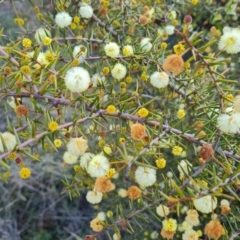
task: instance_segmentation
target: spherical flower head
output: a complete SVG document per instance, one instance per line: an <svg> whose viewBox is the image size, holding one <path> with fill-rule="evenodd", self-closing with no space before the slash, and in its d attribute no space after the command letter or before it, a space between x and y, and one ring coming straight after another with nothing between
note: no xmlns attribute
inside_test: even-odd
<svg viewBox="0 0 240 240"><path fill-rule="evenodd" d="M223 131L225 133L237 133L238 130L239 132L240 124L240 113L234 113L230 115L226 114L220 114L217 120L218 125L221 131Z"/></svg>
<svg viewBox="0 0 240 240"><path fill-rule="evenodd" d="M88 147L88 141L82 137L78 138L71 138L68 144L67 143L67 148L70 153L76 156L78 156L83 155L86 151Z"/></svg>
<svg viewBox="0 0 240 240"><path fill-rule="evenodd" d="M184 23L188 24L192 23L192 16L190 15L186 15L184 18Z"/></svg>
<svg viewBox="0 0 240 240"><path fill-rule="evenodd" d="M143 38L140 43L140 47L141 47L143 51L148 52L150 51L152 47L152 43L149 41L151 41L150 38Z"/></svg>
<svg viewBox="0 0 240 240"><path fill-rule="evenodd" d="M199 236L197 232L192 229L188 229L190 230L186 230L182 236L182 240L198 240L199 238Z"/></svg>
<svg viewBox="0 0 240 240"><path fill-rule="evenodd" d="M189 230L193 228L193 226L189 224L185 221L184 222L183 221L181 225L180 223L178 226L178 231L183 232Z"/></svg>
<svg viewBox="0 0 240 240"><path fill-rule="evenodd" d="M132 124L131 127L131 137L135 140L139 141L143 140L143 138L147 136L146 130L145 126L139 123L135 123L137 124Z"/></svg>
<svg viewBox="0 0 240 240"><path fill-rule="evenodd" d="M55 139L54 142L55 147L59 148L60 146L61 148L62 143L63 142L59 139Z"/></svg>
<svg viewBox="0 0 240 240"><path fill-rule="evenodd" d="M178 55L181 55L185 50L185 49L184 45L179 43L180 44L174 45L174 47L173 48L175 53Z"/></svg>
<svg viewBox="0 0 240 240"><path fill-rule="evenodd" d="M124 56L129 56L133 55L133 47L130 45L126 45L125 47L124 45L122 52Z"/></svg>
<svg viewBox="0 0 240 240"><path fill-rule="evenodd" d="M119 196L123 198L127 197L128 195L128 191L125 189L121 188L119 189L118 190L118 196Z"/></svg>
<svg viewBox="0 0 240 240"><path fill-rule="evenodd" d="M177 221L174 219L171 218L163 220L162 224L164 229L167 231L176 231L177 229Z"/></svg>
<svg viewBox="0 0 240 240"><path fill-rule="evenodd" d="M31 170L29 168L25 167L24 167L20 170L19 174L22 179L26 179L30 177L31 175Z"/></svg>
<svg viewBox="0 0 240 240"><path fill-rule="evenodd" d="M55 17L55 22L60 28L64 28L70 26L72 22L72 17L68 14L70 13L64 12L59 12Z"/></svg>
<svg viewBox="0 0 240 240"><path fill-rule="evenodd" d="M87 53L87 47L86 47L82 45L78 45L74 47L73 52L73 58L76 58L81 62L82 59L86 57Z"/></svg>
<svg viewBox="0 0 240 240"><path fill-rule="evenodd" d="M180 120L181 119L185 116L186 112L185 114L185 110L181 109L179 111L178 109L177 116Z"/></svg>
<svg viewBox="0 0 240 240"><path fill-rule="evenodd" d="M170 212L168 207L162 204L160 204L156 209L157 214L162 217L164 217L168 216Z"/></svg>
<svg viewBox="0 0 240 240"><path fill-rule="evenodd" d="M104 195L100 192L94 191L88 191L86 197L87 201L92 204L96 204L101 202L102 200L102 196Z"/></svg>
<svg viewBox="0 0 240 240"><path fill-rule="evenodd" d="M123 79L126 75L127 71L126 67L120 63L116 63L111 71L112 76L118 80L119 80Z"/></svg>
<svg viewBox="0 0 240 240"><path fill-rule="evenodd" d="M168 35L173 35L174 34L175 26L172 25L168 25L164 27L165 33Z"/></svg>
<svg viewBox="0 0 240 240"><path fill-rule="evenodd" d="M224 233L225 232L223 227L219 221L220 220L213 220L211 221L206 225L204 229L204 233L210 238L216 240L218 240Z"/></svg>
<svg viewBox="0 0 240 240"><path fill-rule="evenodd" d="M58 123L54 121L50 122L48 125L48 129L53 132L54 131L58 130Z"/></svg>
<svg viewBox="0 0 240 240"><path fill-rule="evenodd" d="M136 186L133 186L129 187L129 188L127 192L127 195L129 199L134 200L138 199L141 195L142 193L141 189L140 189Z"/></svg>
<svg viewBox="0 0 240 240"><path fill-rule="evenodd" d="M194 226L198 226L200 222L199 220L199 216L197 211L193 209L191 209L187 211L187 216L185 217L185 221L190 225Z"/></svg>
<svg viewBox="0 0 240 240"><path fill-rule="evenodd" d="M50 37L51 39L51 34L49 30L45 28L40 28L36 30L35 36L34 36L37 42L37 43L41 44L43 41L45 37Z"/></svg>
<svg viewBox="0 0 240 240"><path fill-rule="evenodd" d="M97 218L93 219L90 223L90 227L91 227L93 231L98 232L100 232L103 228L103 227L100 220Z"/></svg>
<svg viewBox="0 0 240 240"><path fill-rule="evenodd" d="M183 150L183 148L179 146L174 146L172 150L173 155L178 156L180 156L182 154Z"/></svg>
<svg viewBox="0 0 240 240"><path fill-rule="evenodd" d="M152 168L139 166L136 170L135 173L135 177L137 182L140 186L144 188L150 186L152 186L156 181L156 170Z"/></svg>
<svg viewBox="0 0 240 240"><path fill-rule="evenodd" d="M23 47L30 48L32 43L32 41L28 38L24 38L22 41L22 43Z"/></svg>
<svg viewBox="0 0 240 240"><path fill-rule="evenodd" d="M106 110L108 113L113 114L116 112L116 107L113 105L108 105L107 109Z"/></svg>
<svg viewBox="0 0 240 240"><path fill-rule="evenodd" d="M159 159L158 158L155 162L157 167L160 169L161 169L165 168L166 164L166 160L163 158Z"/></svg>
<svg viewBox="0 0 240 240"><path fill-rule="evenodd" d="M162 88L166 87L169 83L169 77L167 73L165 72L154 72L150 77L150 82L154 87L158 88Z"/></svg>
<svg viewBox="0 0 240 240"><path fill-rule="evenodd" d="M92 76L92 81L93 87L97 87L99 85L104 85L106 84L106 80L105 76L101 73L97 73Z"/></svg>
<svg viewBox="0 0 240 240"><path fill-rule="evenodd" d="M63 156L63 159L65 163L70 164L75 164L78 160L78 156L74 155L71 153L67 151L66 151Z"/></svg>
<svg viewBox="0 0 240 240"><path fill-rule="evenodd" d="M0 133L0 152L3 152L4 151L3 142L4 141L6 148L6 150L13 150L17 143L15 135L12 134L8 132L3 132L5 133Z"/></svg>
<svg viewBox="0 0 240 240"><path fill-rule="evenodd" d="M29 111L27 106L22 104L21 104L17 106L16 106L15 110L17 117L20 117L25 116L26 117L28 115Z"/></svg>
<svg viewBox="0 0 240 240"><path fill-rule="evenodd" d="M84 4L80 7L79 11L79 15L83 18L89 19L90 18L93 16L93 10L91 6L85 3L82 3Z"/></svg>
<svg viewBox="0 0 240 240"><path fill-rule="evenodd" d="M210 195L206 195L206 196L193 200L194 207L200 212L205 213L211 213L217 206L217 199L213 197Z"/></svg>
<svg viewBox="0 0 240 240"><path fill-rule="evenodd" d="M169 239L173 239L174 235L175 235L176 231L168 231L163 228L162 228L161 232L161 236L165 239L165 238L169 240Z"/></svg>
<svg viewBox="0 0 240 240"><path fill-rule="evenodd" d="M149 115L147 114L149 113L147 109L146 108L142 108L138 110L138 113L139 117L143 118Z"/></svg>
<svg viewBox="0 0 240 240"><path fill-rule="evenodd" d="M96 191L104 193L107 192L111 191L115 189L115 186L108 177L104 176L102 177L100 177L96 179L95 183L95 187Z"/></svg>
<svg viewBox="0 0 240 240"><path fill-rule="evenodd" d="M115 168L110 168L106 173L106 177L111 178L115 176L116 175L116 171Z"/></svg>
<svg viewBox="0 0 240 240"><path fill-rule="evenodd" d="M47 46L51 44L52 43L52 39L48 37L45 37L43 40L43 44Z"/></svg>
<svg viewBox="0 0 240 240"><path fill-rule="evenodd" d="M85 153L81 156L80 161L80 165L83 169L87 170L89 163L95 155L92 153Z"/></svg>
<svg viewBox="0 0 240 240"><path fill-rule="evenodd" d="M165 72L166 71L167 73L171 73L171 72L176 76L182 72L184 68L184 62L181 56L180 56L176 54L172 54L168 56L163 63L163 66L162 66Z"/></svg>
<svg viewBox="0 0 240 240"><path fill-rule="evenodd" d="M223 35L220 37L219 44L218 43L219 50L225 51L230 54L235 54L239 52L240 52L240 29L236 28L228 28L228 29L224 31Z"/></svg>
<svg viewBox="0 0 240 240"><path fill-rule="evenodd" d="M106 55L112 58L114 58L118 56L120 52L120 49L117 43L113 42L109 42L111 43L106 44L104 48Z"/></svg>
<svg viewBox="0 0 240 240"><path fill-rule="evenodd" d="M105 156L98 154L99 155L95 155L89 163L87 171L91 177L104 177L106 173L108 169L109 171L110 165L108 160Z"/></svg>
<svg viewBox="0 0 240 240"><path fill-rule="evenodd" d="M189 175L189 172L192 166L193 165L186 160L181 160L177 167L179 172L180 172L180 178L181 180L185 179L185 177Z"/></svg>
<svg viewBox="0 0 240 240"><path fill-rule="evenodd" d="M66 86L71 92L75 92L79 93L87 90L91 82L89 73L88 72L88 71L81 67L73 67L67 71L65 78L65 82Z"/></svg>

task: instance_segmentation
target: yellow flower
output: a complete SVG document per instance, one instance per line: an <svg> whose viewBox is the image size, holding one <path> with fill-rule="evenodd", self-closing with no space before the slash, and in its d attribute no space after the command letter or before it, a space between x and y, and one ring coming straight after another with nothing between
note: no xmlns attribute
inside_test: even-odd
<svg viewBox="0 0 240 240"><path fill-rule="evenodd" d="M129 56L133 54L133 50L132 46L128 45L127 45L125 46L124 46L122 51L124 56Z"/></svg>
<svg viewBox="0 0 240 240"><path fill-rule="evenodd" d="M102 71L104 74L108 74L110 71L111 70L107 67L104 67L102 70Z"/></svg>
<svg viewBox="0 0 240 240"><path fill-rule="evenodd" d="M31 47L32 41L28 38L24 38L22 41L22 45L27 48Z"/></svg>
<svg viewBox="0 0 240 240"><path fill-rule="evenodd" d="M111 169L107 170L106 175L105 173L106 177L110 178L113 177L116 172L115 168L109 168Z"/></svg>
<svg viewBox="0 0 240 240"><path fill-rule="evenodd" d="M161 49L163 49L163 50L167 48L168 44L166 42L162 42L161 45Z"/></svg>
<svg viewBox="0 0 240 240"><path fill-rule="evenodd" d="M53 54L49 52L48 51L45 55L45 59L49 62L52 62L55 58Z"/></svg>
<svg viewBox="0 0 240 240"><path fill-rule="evenodd" d="M178 110L177 115L178 118L180 119L184 117L185 115L185 111L183 109L179 109L181 110Z"/></svg>
<svg viewBox="0 0 240 240"><path fill-rule="evenodd" d="M24 25L24 20L21 18L15 18L14 21L15 23L21 26Z"/></svg>
<svg viewBox="0 0 240 240"><path fill-rule="evenodd" d="M70 28L73 30L77 28L76 22L75 24L74 22L70 24Z"/></svg>
<svg viewBox="0 0 240 240"><path fill-rule="evenodd" d="M227 94L225 97L226 99L230 101L234 101L234 96L231 94Z"/></svg>
<svg viewBox="0 0 240 240"><path fill-rule="evenodd" d="M142 73L141 78L140 76L141 80L146 81L147 81L147 80L149 77L150 76L145 73Z"/></svg>
<svg viewBox="0 0 240 240"><path fill-rule="evenodd" d="M21 73L25 75L26 75L30 74L31 70L29 66L22 66L21 69Z"/></svg>
<svg viewBox="0 0 240 240"><path fill-rule="evenodd" d="M194 5L198 4L198 0L193 0L190 2Z"/></svg>
<svg viewBox="0 0 240 240"><path fill-rule="evenodd" d="M178 24L178 19L177 21L176 19L172 21L172 25L177 26Z"/></svg>
<svg viewBox="0 0 240 240"><path fill-rule="evenodd" d="M176 231L177 227L177 221L174 219L170 218L165 220L161 223L163 224L163 228L167 231Z"/></svg>
<svg viewBox="0 0 240 240"><path fill-rule="evenodd" d="M45 37L43 40L43 44L46 45L50 45L52 41L52 39L48 37Z"/></svg>
<svg viewBox="0 0 240 240"><path fill-rule="evenodd" d="M129 76L125 78L125 82L130 83L132 82L132 77Z"/></svg>
<svg viewBox="0 0 240 240"><path fill-rule="evenodd" d="M147 116L149 112L148 111L146 108L141 108L140 110L139 108L138 115L142 118L143 118Z"/></svg>
<svg viewBox="0 0 240 240"><path fill-rule="evenodd" d="M183 44L179 43L180 44L174 45L173 49L174 47L174 52L179 55L181 55L185 50L185 48Z"/></svg>
<svg viewBox="0 0 240 240"><path fill-rule="evenodd" d="M80 17L76 16L73 18L73 22L77 24L78 23L80 22Z"/></svg>
<svg viewBox="0 0 240 240"><path fill-rule="evenodd" d="M20 170L19 174L22 179L26 179L30 177L31 173L30 169L26 167L24 167Z"/></svg>
<svg viewBox="0 0 240 240"><path fill-rule="evenodd" d="M200 238L202 235L202 231L201 230L197 230L197 233Z"/></svg>
<svg viewBox="0 0 240 240"><path fill-rule="evenodd" d="M53 121L49 123L48 126L49 130L52 131L56 131L58 128L58 123L54 121Z"/></svg>
<svg viewBox="0 0 240 240"><path fill-rule="evenodd" d="M120 138L119 141L122 145L123 144L125 143L125 138Z"/></svg>
<svg viewBox="0 0 240 240"><path fill-rule="evenodd" d="M81 169L82 168L78 165L76 165L75 164L74 169L75 172L79 172Z"/></svg>
<svg viewBox="0 0 240 240"><path fill-rule="evenodd" d="M108 113L113 114L116 112L116 107L113 105L109 105L106 110Z"/></svg>
<svg viewBox="0 0 240 240"><path fill-rule="evenodd" d="M11 152L8 156L9 159L12 160L16 159L17 155L16 152Z"/></svg>
<svg viewBox="0 0 240 240"><path fill-rule="evenodd" d="M172 151L173 155L178 156L182 154L183 148L179 146L174 146L173 150Z"/></svg>
<svg viewBox="0 0 240 240"><path fill-rule="evenodd" d="M105 142L104 140L100 140L98 143L98 146L102 148L103 146L104 148Z"/></svg>
<svg viewBox="0 0 240 240"><path fill-rule="evenodd" d="M61 147L62 143L63 142L59 139L55 139L54 142L55 147L58 147L56 148Z"/></svg>
<svg viewBox="0 0 240 240"><path fill-rule="evenodd" d="M158 158L155 162L158 168L162 169L165 168L166 164L166 160L163 158L159 159Z"/></svg>

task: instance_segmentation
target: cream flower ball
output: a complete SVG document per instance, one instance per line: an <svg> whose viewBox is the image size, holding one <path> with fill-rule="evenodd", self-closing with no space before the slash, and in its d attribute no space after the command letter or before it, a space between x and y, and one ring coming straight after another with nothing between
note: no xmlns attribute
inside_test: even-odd
<svg viewBox="0 0 240 240"><path fill-rule="evenodd" d="M168 207L162 204L160 204L156 209L156 211L159 216L163 217L167 216L170 212Z"/></svg>
<svg viewBox="0 0 240 240"><path fill-rule="evenodd" d="M88 72L88 71L81 67L72 67L74 68L70 68L66 73L65 80L66 87L72 92L77 92L79 93L87 90L91 82L89 73Z"/></svg>
<svg viewBox="0 0 240 240"><path fill-rule="evenodd" d="M150 82L154 87L158 88L162 88L166 87L169 83L169 77L167 73L165 72L154 72L150 77Z"/></svg>
<svg viewBox="0 0 240 240"><path fill-rule="evenodd" d="M111 43L106 44L104 48L106 55L112 58L114 58L118 56L120 52L120 49L117 43L113 42L109 42Z"/></svg>
<svg viewBox="0 0 240 240"><path fill-rule="evenodd" d="M64 12L59 12L55 17L55 21L57 25L61 28L67 27L71 24L72 20L72 17L68 14L70 13Z"/></svg>
<svg viewBox="0 0 240 240"><path fill-rule="evenodd" d="M82 168L87 170L89 162L90 162L95 155L92 153L85 153L81 156L80 161L80 165Z"/></svg>
<svg viewBox="0 0 240 240"><path fill-rule="evenodd" d="M97 218L101 221L105 221L106 219L106 213L104 212L100 212L97 214Z"/></svg>
<svg viewBox="0 0 240 240"><path fill-rule="evenodd" d="M150 38L143 38L140 43L140 47L141 47L143 51L148 52L150 51L152 47L152 43L149 41L151 41Z"/></svg>
<svg viewBox="0 0 240 240"><path fill-rule="evenodd" d="M125 189L121 188L119 189L118 190L118 195L123 198L127 197L127 190Z"/></svg>
<svg viewBox="0 0 240 240"><path fill-rule="evenodd" d="M165 33L168 35L173 35L174 34L175 26L172 25L168 25L164 27Z"/></svg>
<svg viewBox="0 0 240 240"><path fill-rule="evenodd" d="M226 133L237 133L235 132L239 131L240 125L240 113L234 113L230 115L226 114L220 114L217 120L218 125L221 131L225 132Z"/></svg>
<svg viewBox="0 0 240 240"><path fill-rule="evenodd" d="M232 28L229 27L225 28L224 29L223 35L220 38L218 46L219 48L219 50L223 50L230 54L235 54L239 52L240 52L240 29L236 28Z"/></svg>
<svg viewBox="0 0 240 240"><path fill-rule="evenodd" d="M109 170L110 166L108 159L104 156L99 154L97 155L95 155L89 163L87 171L91 177L100 177L105 176L107 170Z"/></svg>
<svg viewBox="0 0 240 240"><path fill-rule="evenodd" d="M88 191L86 197L87 201L92 204L96 204L101 202L103 194L99 192L95 191Z"/></svg>
<svg viewBox="0 0 240 240"><path fill-rule="evenodd" d="M82 3L84 4L80 7L79 12L80 16L83 18L89 19L90 18L93 16L93 10L91 6L85 3Z"/></svg>
<svg viewBox="0 0 240 240"><path fill-rule="evenodd" d="M213 197L210 195L206 195L206 196L196 199L193 201L194 206L199 212L206 213L211 213L217 206L217 199Z"/></svg>
<svg viewBox="0 0 240 240"><path fill-rule="evenodd" d="M51 34L49 30L45 28L40 28L38 29L37 29L35 34L34 36L37 42L40 44L42 43L45 37L50 37L51 39Z"/></svg>
<svg viewBox="0 0 240 240"><path fill-rule="evenodd" d="M116 63L111 71L112 76L118 80L119 80L123 79L126 75L127 71L126 67L120 63L117 63L117 65Z"/></svg>
<svg viewBox="0 0 240 240"><path fill-rule="evenodd" d="M68 144L67 143L67 148L70 153L76 156L79 156L84 154L88 147L88 141L81 137L79 138L71 138Z"/></svg>
<svg viewBox="0 0 240 240"><path fill-rule="evenodd" d="M133 47L130 45L126 45L125 47L124 45L122 52L124 56L129 56L133 55L134 51L133 52Z"/></svg>
<svg viewBox="0 0 240 240"><path fill-rule="evenodd" d="M81 59L86 57L87 53L87 47L86 47L82 45L78 45L74 47L73 52L73 58L78 58L81 62Z"/></svg>
<svg viewBox="0 0 240 240"><path fill-rule="evenodd" d="M77 162L78 160L78 156L74 155L71 153L67 151L66 151L63 156L63 159L65 163L69 164L73 164Z"/></svg>
<svg viewBox="0 0 240 240"><path fill-rule="evenodd" d="M5 133L0 133L2 138L1 138L0 139L0 152L4 152L4 149L2 139L3 139L4 142L6 146L7 150L13 150L17 143L17 141L15 135L12 134L8 132L3 132Z"/></svg>
<svg viewBox="0 0 240 240"><path fill-rule="evenodd" d="M137 182L140 186L144 188L150 186L152 186L156 181L156 170L152 168L139 166L136 170L135 173L135 177Z"/></svg>
<svg viewBox="0 0 240 240"><path fill-rule="evenodd" d="M106 84L106 80L105 76L100 73L97 73L92 76L92 81L93 87L97 87L100 83L100 85L104 85Z"/></svg>
<svg viewBox="0 0 240 240"><path fill-rule="evenodd" d="M199 236L197 232L192 229L188 229L190 230L186 230L183 234L182 236L182 240L198 240L199 238Z"/></svg>

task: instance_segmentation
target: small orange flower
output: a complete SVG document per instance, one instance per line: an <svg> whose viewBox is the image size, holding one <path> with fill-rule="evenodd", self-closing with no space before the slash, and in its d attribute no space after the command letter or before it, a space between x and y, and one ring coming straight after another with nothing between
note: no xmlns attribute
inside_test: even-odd
<svg viewBox="0 0 240 240"><path fill-rule="evenodd" d="M139 188L135 186L131 186L131 188L130 186L127 192L127 195L129 199L133 200L137 199L141 196L141 192L142 192L140 188L139 190Z"/></svg>
<svg viewBox="0 0 240 240"><path fill-rule="evenodd" d="M102 176L104 177L100 177L96 179L95 186L95 190L99 192L105 193L106 192L113 191L111 190L115 189L115 186L108 177Z"/></svg>
<svg viewBox="0 0 240 240"><path fill-rule="evenodd" d="M213 238L214 240L218 240L224 233L224 229L223 227L219 221L220 220L213 220L209 222L205 227L204 232L209 238Z"/></svg>
<svg viewBox="0 0 240 240"><path fill-rule="evenodd" d="M145 126L139 123L135 123L137 124L132 124L131 127L131 136L134 140L141 141L146 135L147 137Z"/></svg>
<svg viewBox="0 0 240 240"><path fill-rule="evenodd" d="M173 55L169 55L165 60L162 67L163 67L164 71L168 73L173 72L173 73L175 76L179 74L183 71L184 67L184 62L181 56L180 56L176 54L171 54Z"/></svg>

